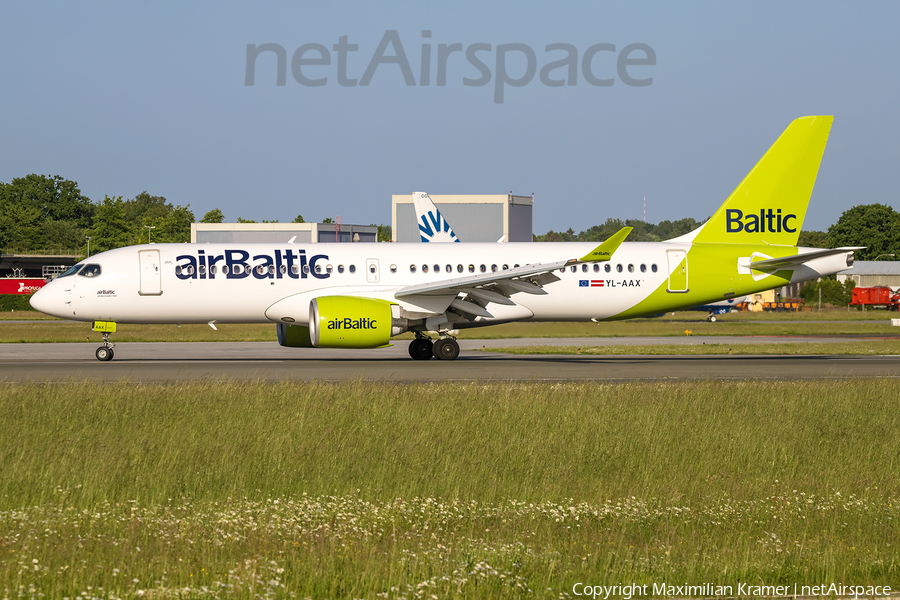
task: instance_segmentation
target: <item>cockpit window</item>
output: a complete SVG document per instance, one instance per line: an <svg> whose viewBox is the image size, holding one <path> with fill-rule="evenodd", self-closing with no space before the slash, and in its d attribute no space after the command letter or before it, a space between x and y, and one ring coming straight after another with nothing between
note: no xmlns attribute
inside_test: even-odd
<svg viewBox="0 0 900 600"><path fill-rule="evenodd" d="M85 266L82 264L76 264L65 271L61 274L56 277L59 278L66 277L69 276L74 275Z"/></svg>
<svg viewBox="0 0 900 600"><path fill-rule="evenodd" d="M101 269L100 265L94 264L88 264L80 271L79 276L89 277L93 278L99 276L101 273Z"/></svg>

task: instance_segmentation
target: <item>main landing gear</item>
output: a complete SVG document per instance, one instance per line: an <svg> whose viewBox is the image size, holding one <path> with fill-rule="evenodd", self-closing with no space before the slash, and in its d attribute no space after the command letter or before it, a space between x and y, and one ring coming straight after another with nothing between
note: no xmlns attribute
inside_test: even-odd
<svg viewBox="0 0 900 600"><path fill-rule="evenodd" d="M98 360L103 361L111 361L114 356L113 344L110 343L110 332L103 332L102 334L104 345L97 348L95 355Z"/></svg>
<svg viewBox="0 0 900 600"><path fill-rule="evenodd" d="M451 337L442 338L434 342L429 338L422 336L411 341L409 347L409 354L415 360L428 360L433 356L440 360L454 360L459 356L460 350L458 343Z"/></svg>

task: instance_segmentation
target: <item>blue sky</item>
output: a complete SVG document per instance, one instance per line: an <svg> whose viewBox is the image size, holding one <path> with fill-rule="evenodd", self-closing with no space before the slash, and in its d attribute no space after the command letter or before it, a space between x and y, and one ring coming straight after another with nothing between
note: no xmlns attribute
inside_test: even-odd
<svg viewBox="0 0 900 600"><path fill-rule="evenodd" d="M882 2L626 3L571 2L551 7L519 2L405 2L257 3L162 2L6 3L0 11L0 71L4 85L0 100L0 182L34 172L73 178L94 201L106 195L130 198L144 190L193 209L197 217L218 206L227 217L289 221L299 214L312 221L340 214L347 223L390 223L390 195L423 190L433 194L504 193L535 194L534 231L583 229L612 218L641 218L646 193L648 221L710 216L794 117L833 113L835 120L804 229L825 229L853 205L880 202L897 207L894 178L898 156L900 79L899 3ZM598 53L593 64L598 77L615 79L609 88L589 85L579 69L576 86L547 87L537 77L522 87L504 86L504 103L494 103L497 45L522 43L534 50L537 70L565 54L545 51L547 44L572 44L581 55L594 44L647 44L655 51L656 65L628 67L635 78L653 77L652 85L632 88L618 78L615 53ZM337 82L337 53L331 49L343 35L360 50L348 53L347 77L360 79L387 30L397 30L417 85L407 87L398 64L380 64L368 86L345 87ZM448 58L446 86L435 85L438 44L491 44L491 51L477 54L493 72L488 86L464 86L463 78L478 79L479 72L459 51ZM292 77L290 58L302 44L319 43L331 51L331 65L301 67L310 78L328 77L326 86L306 88ZM286 85L277 86L274 53L257 58L254 86L245 85L247 44L281 44L288 57ZM421 44L431 43L431 83L420 86ZM523 53L509 52L506 69L511 79L525 74Z"/></svg>

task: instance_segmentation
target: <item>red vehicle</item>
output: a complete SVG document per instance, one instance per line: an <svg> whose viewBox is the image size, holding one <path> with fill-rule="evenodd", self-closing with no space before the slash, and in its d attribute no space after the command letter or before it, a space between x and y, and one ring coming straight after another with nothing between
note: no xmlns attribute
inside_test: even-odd
<svg viewBox="0 0 900 600"><path fill-rule="evenodd" d="M900 291L894 293L888 286L881 287L857 287L852 290L852 305L875 306L883 306L890 310L896 310L900 309Z"/></svg>

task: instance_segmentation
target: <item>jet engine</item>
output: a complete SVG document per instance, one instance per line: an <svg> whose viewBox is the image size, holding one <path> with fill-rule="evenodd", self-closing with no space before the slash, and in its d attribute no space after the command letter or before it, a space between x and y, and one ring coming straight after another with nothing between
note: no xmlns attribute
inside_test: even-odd
<svg viewBox="0 0 900 600"><path fill-rule="evenodd" d="M310 304L309 335L311 345L315 347L340 348L373 348L387 345L391 337L403 333L406 329L406 319L400 318L400 306L383 300L346 296L327 296L314 299Z"/></svg>

